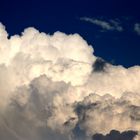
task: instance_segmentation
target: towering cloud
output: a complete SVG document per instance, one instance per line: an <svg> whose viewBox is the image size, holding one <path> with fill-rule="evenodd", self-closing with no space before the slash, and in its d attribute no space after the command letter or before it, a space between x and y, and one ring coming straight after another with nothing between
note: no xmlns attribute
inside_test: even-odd
<svg viewBox="0 0 140 140"><path fill-rule="evenodd" d="M131 133L129 140L139 140L140 120L140 66L135 66L127 69L122 66L114 66L93 55L94 51L92 47L81 37L77 34L69 35L59 32L57 32L52 35L48 35L33 28L29 28L25 29L22 35L16 35L9 37L2 23L0 26L0 103L0 137L4 140L75 140L79 140L84 139L89 140L93 139L96 140L98 133L105 139L115 137L119 140L126 137Z"/></svg>

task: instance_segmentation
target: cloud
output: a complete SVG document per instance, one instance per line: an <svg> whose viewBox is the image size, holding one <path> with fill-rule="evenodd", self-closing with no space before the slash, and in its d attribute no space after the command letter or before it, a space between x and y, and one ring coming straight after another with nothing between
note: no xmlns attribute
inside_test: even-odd
<svg viewBox="0 0 140 140"><path fill-rule="evenodd" d="M105 68L107 64L107 62L101 58L98 57L94 63L93 66L93 71L96 72L101 72L101 71L105 72Z"/></svg>
<svg viewBox="0 0 140 140"><path fill-rule="evenodd" d="M137 132L132 131L128 131L120 133L119 131L112 130L109 134L105 135L105 136L101 134L97 134L93 136L93 140L124 140L124 139L128 140L132 140L137 134Z"/></svg>
<svg viewBox="0 0 140 140"><path fill-rule="evenodd" d="M108 21L108 22L103 20L97 19L86 17L81 17L80 20L88 22L98 26L105 30L111 31L115 31L113 30L118 31L120 32L123 31L123 28L118 21L114 20L112 20Z"/></svg>
<svg viewBox="0 0 140 140"><path fill-rule="evenodd" d="M134 26L134 30L139 36L140 34L140 24L138 23L137 22Z"/></svg>
<svg viewBox="0 0 140 140"><path fill-rule="evenodd" d="M118 130L121 132L125 131L132 130L136 131L139 130L140 120L140 114L139 116L140 107L135 104L131 99L128 99L132 93L125 93L121 98L115 99L113 96L109 95L100 96L96 94L91 94L84 99L83 101L78 103L76 109L76 113L77 113L79 117L79 121L78 123L81 129L85 131L87 135L97 134L95 133L97 132L105 135L112 130ZM133 96L138 96L133 93Z"/></svg>
<svg viewBox="0 0 140 140"><path fill-rule="evenodd" d="M0 26L0 102L0 135L3 140L60 140L79 140L83 139L87 140L91 140L95 134L107 135L113 130L119 131L121 135L125 131L135 131L139 134L135 136L135 140L139 140L140 138L139 132L140 128L140 67L138 66L131 67L127 69L122 66L115 66L105 62L104 60L94 55L94 48L86 42L80 35L74 34L66 35L65 33L57 32L51 35L41 32L32 27L25 29L21 35L16 35L9 37L2 23Z"/></svg>

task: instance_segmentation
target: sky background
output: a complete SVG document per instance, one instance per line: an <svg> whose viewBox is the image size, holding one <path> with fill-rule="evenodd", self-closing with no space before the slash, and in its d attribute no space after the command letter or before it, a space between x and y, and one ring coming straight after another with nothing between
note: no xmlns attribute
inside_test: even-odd
<svg viewBox="0 0 140 140"><path fill-rule="evenodd" d="M50 0L23 0L25 1L17 0L1 0L0 13L0 21L5 25L9 35L20 34L26 28L32 26L43 32L47 33L52 34L57 31L68 33L66 34L76 33L80 34L88 43L92 45L95 51L95 55L101 57L107 61L116 65L122 65L128 67L136 65L140 65L139 53L140 51L140 1L138 0L78 0L72 1L64 0L66 1L56 0L58 1Z"/></svg>

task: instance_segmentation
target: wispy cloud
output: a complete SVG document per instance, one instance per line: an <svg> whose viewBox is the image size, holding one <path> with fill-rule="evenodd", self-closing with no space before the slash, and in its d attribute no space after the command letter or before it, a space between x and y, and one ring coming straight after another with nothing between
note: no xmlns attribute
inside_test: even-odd
<svg viewBox="0 0 140 140"><path fill-rule="evenodd" d="M139 36L140 34L140 23L136 23L134 26L134 30Z"/></svg>
<svg viewBox="0 0 140 140"><path fill-rule="evenodd" d="M98 19L86 17L81 17L80 20L88 22L96 25L101 27L102 29L107 30L113 31L114 30L119 31L119 32L123 31L123 28L118 21L114 20L106 21Z"/></svg>

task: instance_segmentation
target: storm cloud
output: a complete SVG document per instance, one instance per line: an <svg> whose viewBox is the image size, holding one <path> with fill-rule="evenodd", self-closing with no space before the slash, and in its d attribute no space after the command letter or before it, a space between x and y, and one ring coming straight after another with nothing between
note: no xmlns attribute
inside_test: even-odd
<svg viewBox="0 0 140 140"><path fill-rule="evenodd" d="M74 34L66 35L65 33L57 32L51 35L41 32L32 27L25 29L21 35L8 36L4 26L0 23L0 104L0 137L4 140L75 140L93 140L101 139L109 140L112 138L119 137L115 140L120 140L125 137L126 139L131 132L131 135L127 140L139 140L140 138L139 132L140 128L140 67L138 66L131 67L127 69L122 66L117 66L107 63L102 59L94 55L94 48L86 42L80 35Z"/></svg>

